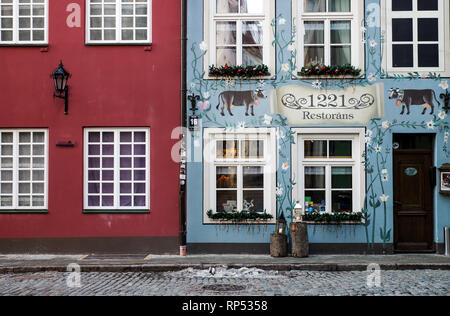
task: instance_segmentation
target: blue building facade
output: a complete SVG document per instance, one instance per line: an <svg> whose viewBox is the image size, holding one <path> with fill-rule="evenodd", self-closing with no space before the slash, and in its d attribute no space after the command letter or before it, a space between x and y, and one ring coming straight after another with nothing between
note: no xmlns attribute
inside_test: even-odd
<svg viewBox="0 0 450 316"><path fill-rule="evenodd" d="M188 112L189 129L187 143L187 243L189 252L216 253L268 253L270 236L275 230L276 219L283 215L289 223L301 214L308 227L311 253L391 253L395 251L443 251L444 227L450 226L450 178L444 167L450 162L448 142L450 128L446 98L450 76L450 4L443 0L196 0L188 2L188 89L191 96L198 99L197 108Z"/></svg>

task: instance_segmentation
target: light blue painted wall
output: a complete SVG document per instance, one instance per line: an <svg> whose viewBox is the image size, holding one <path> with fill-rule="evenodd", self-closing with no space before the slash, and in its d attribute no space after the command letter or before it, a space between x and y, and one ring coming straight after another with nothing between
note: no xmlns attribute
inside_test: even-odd
<svg viewBox="0 0 450 316"><path fill-rule="evenodd" d="M385 115L380 121L398 122L388 131L381 129L385 134L382 145L383 149L392 148L392 133L436 133L435 165L439 168L442 164L450 162L450 153L444 151L444 134L448 129L449 119L448 115L442 120L427 114L423 116L417 106L411 106L411 115L400 115L400 108L396 106L394 100L388 100L388 92L389 88L412 89L433 89L438 97L444 91L440 84L450 79L443 78L423 79L380 79L380 71L382 67L380 60L381 33L379 16L372 20L372 8L379 9L379 0L367 0L366 5L367 40L366 49L366 76L374 75L376 80L372 82L362 82L361 85L383 82L385 90ZM204 213L203 202L202 136L200 132L189 133L188 152L191 158L188 164L187 219L188 243L268 243L273 229L273 224L266 227L233 226L228 228L216 225L203 225L202 217ZM188 1L188 82L189 92L201 95L203 101L209 101L212 105L212 110L203 113L202 127L232 126L244 122L247 127L266 126L260 121L254 121L270 113L269 100L262 101L261 105L255 108L255 117L246 117L243 111L234 111L235 117L227 116L223 118L215 108L220 93L230 88L224 87L214 88L214 80L197 81L198 77L203 71L203 60L198 58L203 52L199 46L203 40L203 0ZM362 225L337 227L323 226L310 227L309 232L310 243L368 243L366 232L369 234L369 242L389 244L393 242L393 191L392 150L389 151L385 166L376 167L388 170L388 181L383 183L384 194L390 197L386 204L386 212L381 205L375 213L369 209L371 223L367 228ZM450 225L450 197L441 195L436 187L435 198L435 242L443 243L443 228ZM276 15L278 19L283 18L287 21L284 25L277 24L277 34L283 32L289 36L292 30L291 19L291 1L279 0L276 3ZM262 86L267 91L272 89L270 80L264 83L252 81L238 84L233 89L245 90ZM292 166L290 146L283 146L278 161L280 178L282 162L287 161ZM423 122L433 121L440 126L433 129L420 127L413 128L407 124L419 125ZM310 87L312 81L288 80L280 86L293 84ZM288 62L290 52L286 51L283 60L277 60L277 78L281 73L281 64ZM382 193L381 185L378 180L373 187L374 193L379 197ZM386 232L391 231L390 238L383 240L380 235L380 228ZM371 153L369 158L370 164L376 164L376 153ZM366 127L375 133L376 129L371 125ZM371 40L376 42L375 48L369 44ZM330 89L337 88L332 82ZM286 203L283 208L289 207Z"/></svg>

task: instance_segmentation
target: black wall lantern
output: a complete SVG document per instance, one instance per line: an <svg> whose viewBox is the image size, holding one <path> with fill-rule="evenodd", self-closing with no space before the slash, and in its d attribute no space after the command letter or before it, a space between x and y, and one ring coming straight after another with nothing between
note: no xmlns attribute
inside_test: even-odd
<svg viewBox="0 0 450 316"><path fill-rule="evenodd" d="M57 69L52 73L51 78L53 79L55 87L54 97L57 97L65 100L65 107L64 114L67 115L68 113L68 80L71 76L71 74L65 70L63 66L62 61L60 61L60 63Z"/></svg>
<svg viewBox="0 0 450 316"><path fill-rule="evenodd" d="M444 93L440 95L440 99L441 97L444 101L444 105L443 109L447 114L450 109L450 95L448 90L447 88L445 95Z"/></svg>

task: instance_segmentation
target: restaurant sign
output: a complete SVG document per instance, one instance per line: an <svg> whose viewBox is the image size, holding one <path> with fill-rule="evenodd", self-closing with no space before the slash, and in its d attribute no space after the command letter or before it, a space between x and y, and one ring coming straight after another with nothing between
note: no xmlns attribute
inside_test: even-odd
<svg viewBox="0 0 450 316"><path fill-rule="evenodd" d="M317 90L317 89L293 85L285 86L275 90L272 94L271 110L273 114L278 113L286 117L291 125L299 124L321 124L325 123L332 124L368 124L372 117L384 117L384 99L383 95L384 87L383 83L379 83L374 85L362 87L350 87L345 90Z"/></svg>

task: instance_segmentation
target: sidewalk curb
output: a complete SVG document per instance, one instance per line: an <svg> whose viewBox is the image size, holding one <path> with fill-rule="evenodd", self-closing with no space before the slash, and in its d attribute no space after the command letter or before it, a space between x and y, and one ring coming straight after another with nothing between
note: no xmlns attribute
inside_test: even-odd
<svg viewBox="0 0 450 316"><path fill-rule="evenodd" d="M362 271L366 271L368 266L367 264L297 264L222 264L218 263L214 264L207 264L198 263L194 264L140 264L136 265L130 264L105 265L97 264L80 264L81 272L104 272L115 273L138 272L165 272L178 271L190 268L197 269L207 269L210 267L219 267L224 266L237 269L244 267L251 268L257 268L263 270L288 271L321 271L325 272ZM0 274L15 273L61 272L67 272L67 266L63 265L37 265L35 266L24 266L0 267ZM450 270L450 264L442 263L436 264L430 263L425 264L389 263L384 263L380 265L381 270L389 271L396 270Z"/></svg>

